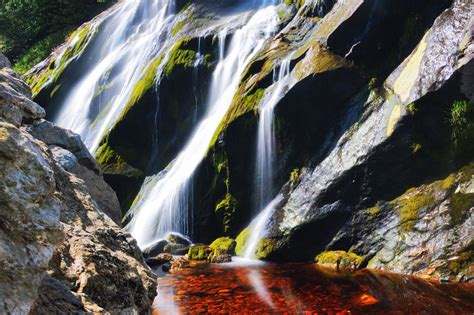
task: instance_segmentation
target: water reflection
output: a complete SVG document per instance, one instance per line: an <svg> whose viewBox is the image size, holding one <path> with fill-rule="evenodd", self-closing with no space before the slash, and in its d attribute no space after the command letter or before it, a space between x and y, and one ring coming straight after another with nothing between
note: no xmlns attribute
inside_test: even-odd
<svg viewBox="0 0 474 315"><path fill-rule="evenodd" d="M182 270L159 279L159 291L155 306L154 314L173 314L228 313L267 314L284 312L291 314L311 313L334 314L404 314L408 313L443 314L474 314L474 284L441 284L401 275L365 270L354 273L340 273L311 264L254 264L247 260L240 260L231 264L217 265L203 264L191 269Z"/></svg>

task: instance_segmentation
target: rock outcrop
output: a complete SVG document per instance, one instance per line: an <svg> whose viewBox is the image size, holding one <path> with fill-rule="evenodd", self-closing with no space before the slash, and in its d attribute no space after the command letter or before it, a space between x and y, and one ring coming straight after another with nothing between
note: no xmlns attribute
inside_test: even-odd
<svg viewBox="0 0 474 315"><path fill-rule="evenodd" d="M103 180L100 169L77 135L41 119L45 116L44 110L32 100L29 88L16 73L11 70L9 61L0 53L0 203L1 207L0 252L2 263L0 267L0 291L2 310L7 313L18 314L28 313L39 314L93 312L128 313L148 313L157 288L154 276L145 264L135 241L119 227L121 214L117 196Z"/></svg>

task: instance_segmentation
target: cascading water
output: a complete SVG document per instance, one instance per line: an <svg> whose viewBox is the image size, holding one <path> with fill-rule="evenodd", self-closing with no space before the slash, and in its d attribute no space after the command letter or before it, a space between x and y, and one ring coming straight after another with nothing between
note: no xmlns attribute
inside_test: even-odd
<svg viewBox="0 0 474 315"><path fill-rule="evenodd" d="M95 41L101 43L86 48L88 54L94 58L94 62L86 65L86 69L82 69L85 74L71 90L63 100L61 109L54 120L58 125L79 133L91 153L97 150L100 140L117 119L128 102L134 88L149 64L162 53L169 38L174 19L174 0L150 0L148 1L126 1L112 15L93 24L92 28L99 33L95 34ZM106 90L106 102L96 101L96 95Z"/></svg>
<svg viewBox="0 0 474 315"><path fill-rule="evenodd" d="M275 199L271 200L274 186L273 182L275 157L275 138L273 122L274 118L274 109L277 103L290 87L291 81L290 64L293 56L291 55L281 62L278 72L275 72L273 79L274 83L260 104L260 113L257 138L256 178L255 182L257 194L257 200L256 205L257 209L263 209L257 217L250 223L251 233L248 239L244 256L247 258L252 258L256 251L259 242L267 233L267 228L268 222L273 213L275 208L282 198L278 195Z"/></svg>
<svg viewBox="0 0 474 315"><path fill-rule="evenodd" d="M173 231L189 234L189 201L190 194L189 183L195 170L204 157L211 141L220 123L228 109L237 90L240 78L253 57L262 47L266 39L274 33L279 23L278 13L273 1L263 1L257 10L246 13L247 23L234 33L228 48L225 47L226 31L222 31L219 36L220 58L213 75L207 107L207 113L196 127L190 139L179 154L163 173L155 178L148 179L139 193L140 198L130 211L132 219L127 228L137 240L140 247L145 248L154 241L164 237L168 232Z"/></svg>

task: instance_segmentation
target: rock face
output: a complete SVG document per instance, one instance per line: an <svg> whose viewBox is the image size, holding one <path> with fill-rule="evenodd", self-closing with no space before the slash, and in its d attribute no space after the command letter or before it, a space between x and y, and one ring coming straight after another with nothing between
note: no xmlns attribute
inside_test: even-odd
<svg viewBox="0 0 474 315"><path fill-rule="evenodd" d="M256 257L269 260L328 261L331 265L335 253L342 257L358 257L357 266L365 266L433 277L448 276L465 281L472 281L472 219L471 166L474 161L473 60L473 1L461 0L415 1L407 0L307 0L303 1L282 1L278 6L281 31L264 44L260 52L255 55L242 77L236 94L190 184L193 241L207 244L221 236L236 238L236 254L242 253L251 230L247 226L261 209L255 209L254 163L260 104L271 87L282 60L290 58L291 85L275 106L274 114L275 152L276 156L273 195L281 194L282 199L268 225L269 234L258 244ZM177 16L180 23L171 37L170 58L153 62L143 75L145 82L137 87L140 92L102 141L97 157L107 180L118 194L123 211L128 209L146 176L160 174L173 159L192 130L192 119L199 120L203 113L202 105L218 54L214 37L224 26L230 35L224 12L236 3L191 1ZM37 100L45 100L52 109L62 95L54 90L66 89L77 67L90 61L71 52L84 51L95 33L85 26L77 31L87 33L86 40L76 45L70 42L61 50L70 58L58 58L54 54L27 75ZM45 141L64 168L72 170L77 163L64 149L74 154L80 166L98 174L88 157L78 158L77 152L60 143ZM154 257L170 244L162 240L147 250L147 255ZM194 256L206 260L211 251L206 246L191 248ZM159 97L159 126L145 124L156 107ZM162 153L155 156L151 139L157 128ZM153 76L160 62L165 71ZM160 80L158 89L154 88L153 80ZM206 57L199 61L194 58L201 54Z"/></svg>
<svg viewBox="0 0 474 315"><path fill-rule="evenodd" d="M145 264L135 241L117 225L120 221L120 209L116 195L103 180L100 169L85 148L78 136L41 119L44 115L44 110L31 100L31 93L25 83L9 67L9 62L0 53L0 202L1 206L0 253L2 259L0 289L2 308L6 313L21 314L30 312L34 314L93 312L132 313L148 313L156 290L156 283L153 275Z"/></svg>

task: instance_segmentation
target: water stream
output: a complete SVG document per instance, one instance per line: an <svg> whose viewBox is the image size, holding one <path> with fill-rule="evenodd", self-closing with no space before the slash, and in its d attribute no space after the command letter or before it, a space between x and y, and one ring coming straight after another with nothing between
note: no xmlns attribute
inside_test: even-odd
<svg viewBox="0 0 474 315"><path fill-rule="evenodd" d="M174 19L174 0L152 0L148 1L126 1L106 19L100 19L92 24L92 29L97 33L95 41L101 45L90 45L86 48L88 55L93 57L93 62L85 62L84 74L66 95L54 120L60 126L74 131L79 134L90 151L95 152L103 136L113 125L126 105L135 86L142 77L145 70L150 63L163 52L167 41L171 38L170 33ZM96 99L97 95L105 92L107 97L103 97L104 101Z"/></svg>
<svg viewBox="0 0 474 315"><path fill-rule="evenodd" d="M140 198L130 211L132 219L127 228L137 240L140 247L145 247L154 241L163 237L169 232L174 231L189 235L190 229L190 216L193 212L189 210L191 190L190 181L194 172L206 154L209 145L219 125L230 105L238 86L240 78L252 58L262 47L265 41L276 31L279 21L276 7L268 1L263 1L257 10L246 13L244 18L249 19L244 26L234 32L228 47L226 47L227 30L223 30L219 35L219 48L220 52L219 61L214 71L207 104L207 113L204 117L196 126L190 139L178 155L165 171L153 178L147 180L139 194Z"/></svg>
<svg viewBox="0 0 474 315"><path fill-rule="evenodd" d="M255 191L257 191L257 197L256 208L262 210L249 226L251 230L247 243L245 253L245 258L252 258L256 252L258 244L266 235L269 220L274 212L275 208L282 199L280 195L272 200L273 196L274 184L273 180L274 172L274 164L276 163L275 148L274 109L278 102L288 89L291 83L291 78L290 65L292 58L292 53L282 61L278 70L274 72L273 85L260 104L260 113L258 126L257 143L257 150L255 180Z"/></svg>

